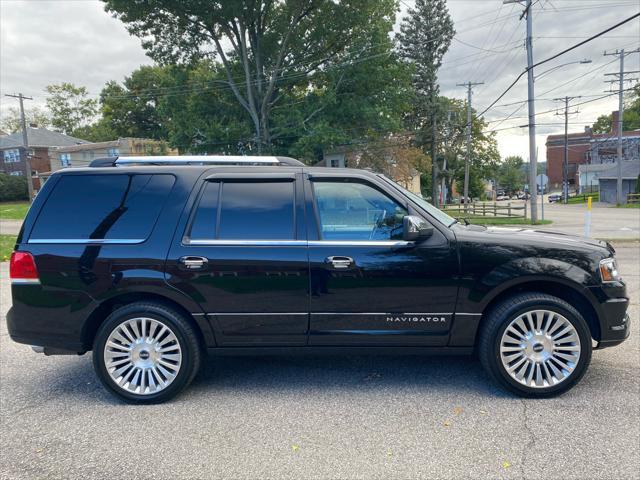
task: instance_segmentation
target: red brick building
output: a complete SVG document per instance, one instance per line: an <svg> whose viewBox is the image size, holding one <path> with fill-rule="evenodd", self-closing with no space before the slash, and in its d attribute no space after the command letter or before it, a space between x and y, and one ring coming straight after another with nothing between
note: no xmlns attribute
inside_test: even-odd
<svg viewBox="0 0 640 480"><path fill-rule="evenodd" d="M87 141L42 128L36 128L28 127L27 132L29 144L29 153L24 150L22 132L17 132L10 135L0 136L0 173L11 175L25 176L26 170L26 165L25 161L27 152L31 155L30 159L34 189L38 190L40 186L39 173L51 172L51 163L49 152L50 147L68 146L86 143Z"/></svg>
<svg viewBox="0 0 640 480"><path fill-rule="evenodd" d="M577 188L579 180L578 167L583 164L598 164L614 162L617 158L616 151L617 128L618 122L618 111L613 111L612 116L612 129L610 133L604 134L594 134L589 127L585 127L583 132L568 134L568 171L569 189L573 190ZM547 175L549 179L549 185L551 189L561 189L563 180L563 166L565 141L564 134L548 136L546 142L547 151L546 158ZM623 159L628 160L637 159L638 144L635 140L639 135L639 131L624 131Z"/></svg>

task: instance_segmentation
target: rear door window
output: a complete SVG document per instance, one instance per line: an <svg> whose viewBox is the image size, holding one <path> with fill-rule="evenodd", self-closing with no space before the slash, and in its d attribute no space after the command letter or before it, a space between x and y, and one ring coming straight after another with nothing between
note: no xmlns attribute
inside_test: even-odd
<svg viewBox="0 0 640 480"><path fill-rule="evenodd" d="M173 175L158 174L154 175L89 174L87 175L66 175L61 178L48 198L38 216L30 238L36 240L137 240L142 241L148 238L172 189L175 179Z"/></svg>
<svg viewBox="0 0 640 480"><path fill-rule="evenodd" d="M295 181L282 179L282 181L238 181L208 182L205 186L200 202L194 216L189 236L193 240L219 239L224 240L295 240L295 215L294 211Z"/></svg>

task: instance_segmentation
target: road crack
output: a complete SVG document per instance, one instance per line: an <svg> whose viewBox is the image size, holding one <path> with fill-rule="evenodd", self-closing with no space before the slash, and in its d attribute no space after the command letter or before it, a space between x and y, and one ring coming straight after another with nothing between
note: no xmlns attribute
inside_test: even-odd
<svg viewBox="0 0 640 480"><path fill-rule="evenodd" d="M519 399L523 407L523 427L527 434L529 439L527 443L523 447L521 453L520 462L520 468L521 478L526 479L526 453L532 449L536 442L536 437L529 423L529 415L527 403L526 399Z"/></svg>

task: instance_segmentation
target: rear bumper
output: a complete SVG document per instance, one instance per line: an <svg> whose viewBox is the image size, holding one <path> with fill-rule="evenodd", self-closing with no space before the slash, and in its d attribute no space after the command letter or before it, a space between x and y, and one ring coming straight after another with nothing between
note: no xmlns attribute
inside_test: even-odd
<svg viewBox="0 0 640 480"><path fill-rule="evenodd" d="M25 323L20 322L15 307L11 307L6 316L7 326L10 338L15 342L44 348L43 353L48 354L69 354L71 353L84 354L87 350L81 342L76 342L66 337L50 335L44 335L40 332L20 327Z"/></svg>

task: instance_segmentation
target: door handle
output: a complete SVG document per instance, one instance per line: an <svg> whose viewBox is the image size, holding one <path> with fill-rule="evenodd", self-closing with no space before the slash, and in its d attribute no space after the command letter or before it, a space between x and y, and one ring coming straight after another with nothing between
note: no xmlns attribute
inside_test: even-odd
<svg viewBox="0 0 640 480"><path fill-rule="evenodd" d="M184 256L179 259L179 262L183 264L185 268L191 270L204 268L208 264L208 259L204 257L196 256Z"/></svg>
<svg viewBox="0 0 640 480"><path fill-rule="evenodd" d="M355 264L352 258L344 256L330 256L325 259L325 263L331 264L334 268L339 269L345 269L350 267Z"/></svg>

